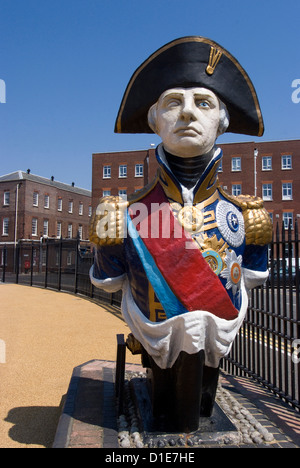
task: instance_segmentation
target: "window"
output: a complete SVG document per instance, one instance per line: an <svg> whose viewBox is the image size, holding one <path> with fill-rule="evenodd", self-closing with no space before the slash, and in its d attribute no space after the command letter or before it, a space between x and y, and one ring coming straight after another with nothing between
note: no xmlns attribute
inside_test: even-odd
<svg viewBox="0 0 300 468"><path fill-rule="evenodd" d="M103 190L103 197L108 196L112 195L111 194L111 191L109 190Z"/></svg>
<svg viewBox="0 0 300 468"><path fill-rule="evenodd" d="M265 171L271 171L272 169L272 156L265 156L263 157L262 158L262 170Z"/></svg>
<svg viewBox="0 0 300 468"><path fill-rule="evenodd" d="M89 206L89 217L93 216L92 215L92 206Z"/></svg>
<svg viewBox="0 0 300 468"><path fill-rule="evenodd" d="M44 197L44 208L49 209L50 198L49 195L46 194Z"/></svg>
<svg viewBox="0 0 300 468"><path fill-rule="evenodd" d="M70 200L69 202L68 209L68 213L73 213L73 201Z"/></svg>
<svg viewBox="0 0 300 468"><path fill-rule="evenodd" d="M48 233L49 221L45 219L43 223L43 234L44 236L48 236Z"/></svg>
<svg viewBox="0 0 300 468"><path fill-rule="evenodd" d="M4 194L3 204L6 206L9 206L10 202L10 193L9 191L5 191Z"/></svg>
<svg viewBox="0 0 300 468"><path fill-rule="evenodd" d="M62 198L58 198L58 211L62 211Z"/></svg>
<svg viewBox="0 0 300 468"><path fill-rule="evenodd" d="M272 192L272 183L266 183L262 185L262 196L263 200L267 201L271 201L273 199Z"/></svg>
<svg viewBox="0 0 300 468"><path fill-rule="evenodd" d="M293 213L291 212L284 212L283 214L284 228L288 230L290 223L292 227L293 225Z"/></svg>
<svg viewBox="0 0 300 468"><path fill-rule="evenodd" d="M232 172L242 171L241 170L241 157L233 157L232 160Z"/></svg>
<svg viewBox="0 0 300 468"><path fill-rule="evenodd" d="M1 254L1 266L7 266L7 250L2 249Z"/></svg>
<svg viewBox="0 0 300 468"><path fill-rule="evenodd" d="M242 188L241 184L233 184L232 187L232 195L237 196L242 194Z"/></svg>
<svg viewBox="0 0 300 468"><path fill-rule="evenodd" d="M67 236L68 238L72 238L72 224L68 224L68 232Z"/></svg>
<svg viewBox="0 0 300 468"><path fill-rule="evenodd" d="M219 164L218 172L223 172L223 163L222 158Z"/></svg>
<svg viewBox="0 0 300 468"><path fill-rule="evenodd" d="M32 221L32 236L37 236L38 234L38 220L35 218L33 218Z"/></svg>
<svg viewBox="0 0 300 468"><path fill-rule="evenodd" d="M83 215L83 204L81 201L79 204L79 215Z"/></svg>
<svg viewBox="0 0 300 468"><path fill-rule="evenodd" d="M282 155L281 160L281 166L282 170L288 170L292 169L292 156L290 155Z"/></svg>
<svg viewBox="0 0 300 468"><path fill-rule="evenodd" d="M126 178L127 176L127 165L120 165L119 168L119 178Z"/></svg>
<svg viewBox="0 0 300 468"><path fill-rule="evenodd" d="M38 204L38 200L39 196L38 192L33 192L33 206L36 206L37 208Z"/></svg>
<svg viewBox="0 0 300 468"><path fill-rule="evenodd" d="M47 257L47 252L44 248L42 251L42 265L44 266L46 265Z"/></svg>
<svg viewBox="0 0 300 468"><path fill-rule="evenodd" d="M2 235L4 236L8 236L9 234L9 218L4 218L3 220L3 224Z"/></svg>
<svg viewBox="0 0 300 468"><path fill-rule="evenodd" d="M136 164L135 167L135 177L143 177L143 164Z"/></svg>
<svg viewBox="0 0 300 468"><path fill-rule="evenodd" d="M58 221L57 224L57 238L60 238L62 234L62 222Z"/></svg>
<svg viewBox="0 0 300 468"><path fill-rule="evenodd" d="M67 256L67 266L71 266L72 264L72 251L68 251Z"/></svg>
<svg viewBox="0 0 300 468"><path fill-rule="evenodd" d="M110 165L106 165L104 166L103 167L103 177L104 179L111 178L111 167Z"/></svg>
<svg viewBox="0 0 300 468"><path fill-rule="evenodd" d="M282 200L291 200L293 199L292 190L292 183L290 182L286 182L288 183L282 183Z"/></svg>
<svg viewBox="0 0 300 468"><path fill-rule="evenodd" d="M125 199L127 198L127 190L125 189L119 189L119 193L118 191L119 196Z"/></svg>
<svg viewBox="0 0 300 468"><path fill-rule="evenodd" d="M79 225L78 230L79 237L82 241L83 235L83 226L81 225Z"/></svg>

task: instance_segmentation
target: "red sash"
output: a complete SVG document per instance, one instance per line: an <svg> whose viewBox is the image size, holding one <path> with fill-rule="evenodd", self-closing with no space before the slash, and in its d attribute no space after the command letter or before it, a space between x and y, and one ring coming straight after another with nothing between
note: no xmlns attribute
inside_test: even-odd
<svg viewBox="0 0 300 468"><path fill-rule="evenodd" d="M187 311L201 310L210 312L220 318L230 320L237 318L238 310L234 307L228 294L218 277L212 270L203 257L199 249L195 247L195 243L191 237L182 227L174 216L170 205L160 184L158 182L153 190L141 200L147 209L147 216L141 217L140 213L136 215L129 207L129 214L134 224L136 219L136 229L154 260L156 265L172 291Z"/></svg>

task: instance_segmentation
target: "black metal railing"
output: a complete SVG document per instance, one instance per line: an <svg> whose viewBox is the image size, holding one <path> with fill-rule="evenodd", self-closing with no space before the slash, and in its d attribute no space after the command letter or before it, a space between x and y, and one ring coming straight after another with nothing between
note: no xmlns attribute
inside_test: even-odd
<svg viewBox="0 0 300 468"><path fill-rule="evenodd" d="M265 285L251 291L248 312L228 357L224 359L222 365L223 369L234 375L245 375L250 376L260 382L299 411L300 407L300 345L299 272L299 241L298 222L294 226L290 225L287 230L283 224L281 231L277 224L269 254L269 278Z"/></svg>
<svg viewBox="0 0 300 468"><path fill-rule="evenodd" d="M265 284L251 291L249 305L246 317L229 354L222 362L222 368L233 375L248 376L254 378L290 404L298 411L300 410L300 326L299 285L300 281L299 236L297 221L293 227L290 223L288 230L283 225L281 230L278 225L274 231L274 237L269 250L269 278ZM89 271L93 261L93 255L88 242L83 242L78 239L48 239L41 242L20 242L16 245L0 245L0 280L70 292L88 297L101 304L109 304L121 307L121 292L110 294L93 287L89 278Z"/></svg>
<svg viewBox="0 0 300 468"><path fill-rule="evenodd" d="M40 241L20 241L16 246L12 245L4 245L0 246L0 281L41 287L78 294L88 297L100 303L104 303L114 305L120 307L121 303L121 292L113 293L107 293L97 288L94 288L90 281L89 275L89 271L93 263L93 255L89 243L81 241L78 239L48 239Z"/></svg>

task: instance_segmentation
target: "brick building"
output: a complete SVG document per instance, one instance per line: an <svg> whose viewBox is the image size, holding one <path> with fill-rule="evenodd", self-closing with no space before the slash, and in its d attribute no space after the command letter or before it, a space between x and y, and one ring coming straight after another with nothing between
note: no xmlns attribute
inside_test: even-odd
<svg viewBox="0 0 300 468"><path fill-rule="evenodd" d="M300 189L300 140L285 140L287 141L254 142L223 144L218 145L223 149L223 161L219 176L220 183L229 194L237 195L242 194L256 195L264 199L266 209L270 212L273 222L284 221L287 227L290 220L294 222L296 218L300 216L300 199L298 194ZM92 177L92 203L93 209L97 206L99 198L105 195L128 195L145 186L154 176L157 169L155 150L152 148L147 150L106 153L99 153L93 154Z"/></svg>
<svg viewBox="0 0 300 468"><path fill-rule="evenodd" d="M150 182L155 175L157 168L157 164L155 156L155 149L132 151L108 153L101 153L93 154L92 165L92 205L94 209L97 205L99 198L106 195L128 195L142 188Z"/></svg>
<svg viewBox="0 0 300 468"><path fill-rule="evenodd" d="M88 239L88 227L91 214L91 192L87 190L63 183L55 181L53 177L49 179L31 174L29 169L27 172L17 171L0 177L0 244L11 244L21 240L38 240L42 237L59 238L76 238L78 231L81 239Z"/></svg>

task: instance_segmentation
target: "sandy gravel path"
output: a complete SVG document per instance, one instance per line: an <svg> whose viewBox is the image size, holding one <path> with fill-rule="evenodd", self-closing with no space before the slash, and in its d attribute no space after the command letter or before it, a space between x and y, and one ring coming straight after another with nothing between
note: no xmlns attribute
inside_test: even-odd
<svg viewBox="0 0 300 468"><path fill-rule="evenodd" d="M38 448L51 447L57 426L62 398L66 394L73 368L93 359L116 360L116 333L124 333L125 337L131 332L119 314L110 311L88 300L70 294L12 284L0 284L0 448ZM132 356L128 351L127 360L133 363L140 363L140 356ZM3 349L5 342L5 354Z"/></svg>

